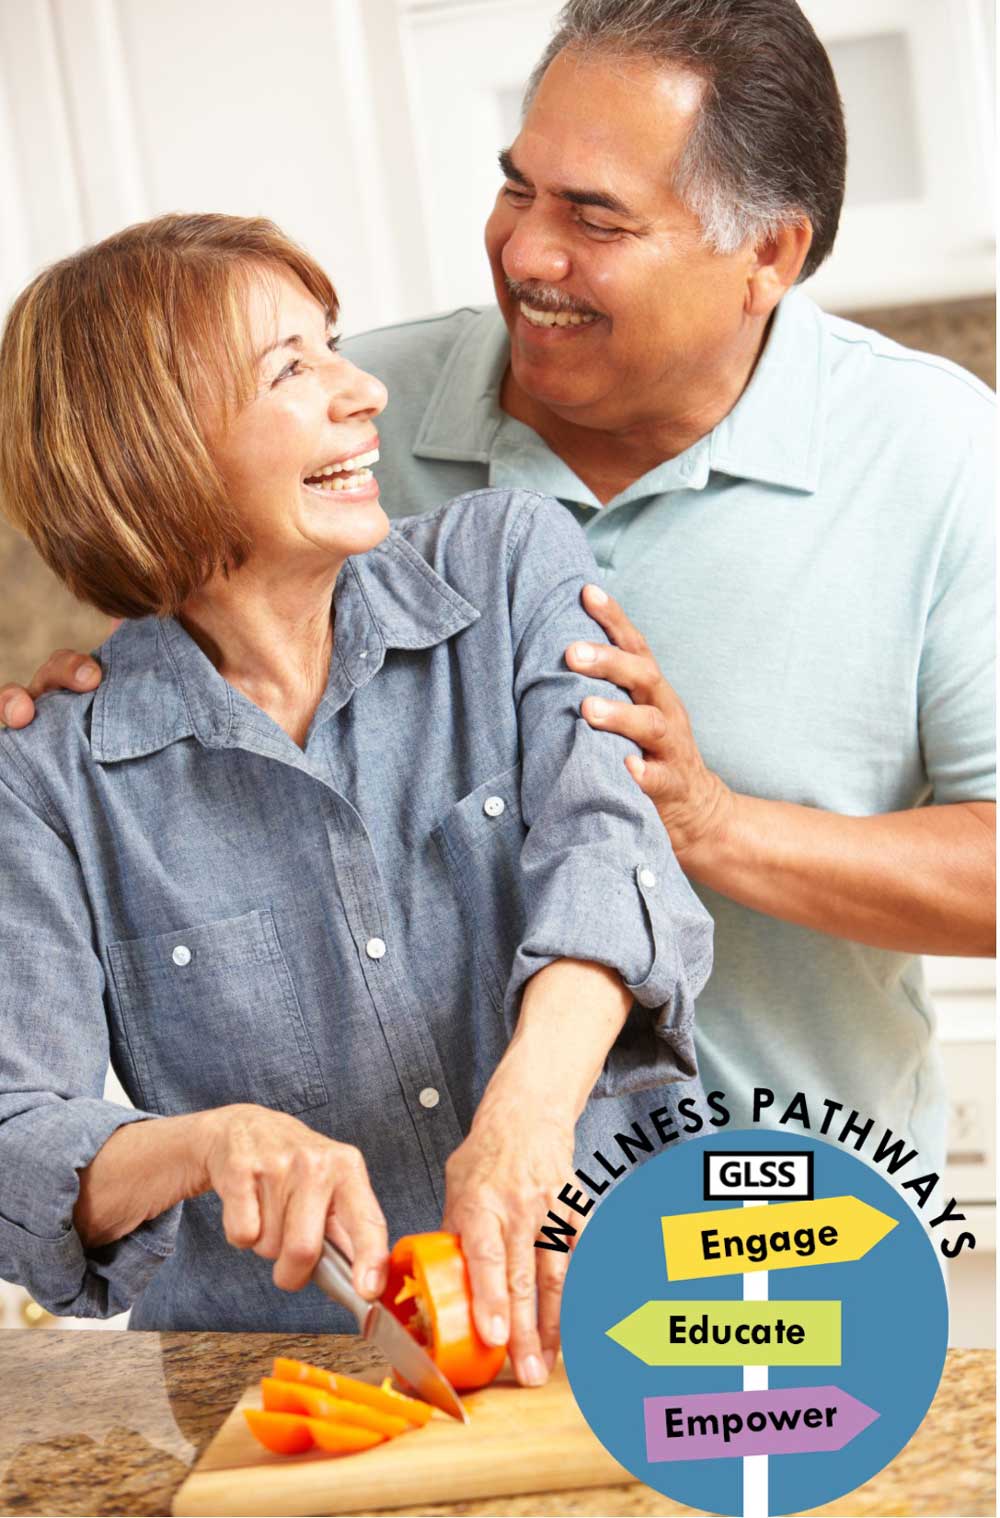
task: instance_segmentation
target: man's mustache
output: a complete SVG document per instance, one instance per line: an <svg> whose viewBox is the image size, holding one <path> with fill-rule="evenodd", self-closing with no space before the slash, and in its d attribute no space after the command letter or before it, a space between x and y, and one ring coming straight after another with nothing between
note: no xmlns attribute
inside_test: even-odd
<svg viewBox="0 0 1000 1518"><path fill-rule="evenodd" d="M563 291L535 283L524 283L513 280L507 277L505 283L508 293L514 301L522 301L540 310L555 313L562 312L584 316L599 316L603 314L588 306L582 304Z"/></svg>

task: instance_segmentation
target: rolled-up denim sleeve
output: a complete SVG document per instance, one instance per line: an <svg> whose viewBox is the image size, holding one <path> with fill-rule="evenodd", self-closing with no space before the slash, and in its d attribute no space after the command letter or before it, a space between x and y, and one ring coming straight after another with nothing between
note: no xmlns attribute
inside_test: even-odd
<svg viewBox="0 0 1000 1518"><path fill-rule="evenodd" d="M156 1116L101 1099L110 1055L102 966L93 941L93 925L80 865L44 794L10 755L10 739L0 755L0 1089L0 1277L25 1287L42 1306L57 1314L104 1318L127 1309L172 1249L181 1207L173 1208L109 1245L86 1251L71 1219L79 1191L79 1173L120 1126Z"/></svg>
<svg viewBox="0 0 1000 1518"><path fill-rule="evenodd" d="M693 1032L695 999L708 977L712 961L712 921L682 873L654 804L638 788L623 762L638 746L617 735L593 730L579 712L586 695L628 699L618 687L572 672L565 662L565 649L575 640L607 642L602 630L585 612L580 598L583 585L601 580L585 537L564 507L546 498L528 497L512 538L508 576L521 752L522 811L527 830L521 858L526 906L525 926L505 992L505 1017L514 1026L525 981L559 957L599 962L616 970L635 999L632 1011L592 1094L610 1096L690 1078L696 1074Z"/></svg>

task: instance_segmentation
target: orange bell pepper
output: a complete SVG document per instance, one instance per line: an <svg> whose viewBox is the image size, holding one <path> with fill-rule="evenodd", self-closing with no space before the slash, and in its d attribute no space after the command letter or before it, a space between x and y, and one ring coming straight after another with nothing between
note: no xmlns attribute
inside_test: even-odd
<svg viewBox="0 0 1000 1518"><path fill-rule="evenodd" d="M290 1358L276 1357L274 1361L274 1378L282 1382L311 1385L350 1402L374 1408L390 1415L405 1418L411 1425L424 1426L432 1416L435 1409L429 1404L391 1389L374 1387L369 1383Z"/></svg>
<svg viewBox="0 0 1000 1518"><path fill-rule="evenodd" d="M434 1362L457 1390L470 1390L488 1385L498 1374L506 1357L506 1347L487 1345L478 1334L473 1320L471 1290L467 1266L456 1234L437 1232L403 1237L391 1252L388 1282L381 1301L429 1353Z"/></svg>
<svg viewBox="0 0 1000 1518"><path fill-rule="evenodd" d="M357 1425L367 1428L387 1438L395 1437L414 1426L401 1416L337 1397L314 1385L288 1382L265 1377L261 1381L262 1401L266 1410L306 1414L314 1418Z"/></svg>

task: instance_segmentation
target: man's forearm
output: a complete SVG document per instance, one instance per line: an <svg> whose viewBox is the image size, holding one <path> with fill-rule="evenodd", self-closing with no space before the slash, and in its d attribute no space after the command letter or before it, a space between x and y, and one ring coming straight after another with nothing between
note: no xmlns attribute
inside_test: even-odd
<svg viewBox="0 0 1000 1518"><path fill-rule="evenodd" d="M543 1113L557 1107L576 1121L627 1018L633 1000L616 971L595 963L562 958L539 971L525 984L518 1023L510 1043L483 1096L481 1107L488 1109L497 1099L508 1103L515 1092L523 1110Z"/></svg>
<svg viewBox="0 0 1000 1518"><path fill-rule="evenodd" d="M722 824L680 857L689 877L754 910L838 937L896 951L945 955L993 956L995 949L995 805L981 802L946 805L869 817L848 817L800 805L733 795Z"/></svg>

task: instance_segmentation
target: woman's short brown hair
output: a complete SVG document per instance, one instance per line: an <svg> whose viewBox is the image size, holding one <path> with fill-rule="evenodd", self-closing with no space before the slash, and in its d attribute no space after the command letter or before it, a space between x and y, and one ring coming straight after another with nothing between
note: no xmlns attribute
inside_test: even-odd
<svg viewBox="0 0 1000 1518"><path fill-rule="evenodd" d="M131 227L41 272L13 303L0 344L0 506L76 596L112 616L170 615L214 573L244 563L251 545L212 462L202 417L208 395L226 409L243 403L254 391L256 380L246 318L246 293L251 276L263 268L291 270L334 319L338 303L332 284L317 264L268 220L218 215L169 215Z"/></svg>

